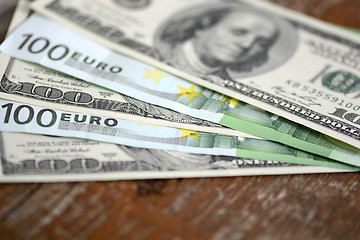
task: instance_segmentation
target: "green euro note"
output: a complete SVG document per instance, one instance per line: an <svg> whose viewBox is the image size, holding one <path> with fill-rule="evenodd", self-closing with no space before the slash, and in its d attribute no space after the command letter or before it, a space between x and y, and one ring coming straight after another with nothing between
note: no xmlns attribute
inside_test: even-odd
<svg viewBox="0 0 360 240"><path fill-rule="evenodd" d="M356 167L341 163L278 143L259 139L243 138L236 136L223 135L211 133L199 132L190 130L151 125L133 121L80 113L68 112L5 100L0 100L0 131L13 132L22 132L67 137L73 137L113 143L136 147L155 149L170 150L199 154L222 155L272 161L277 161L301 164L317 165L329 167L352 169L359 169Z"/></svg>

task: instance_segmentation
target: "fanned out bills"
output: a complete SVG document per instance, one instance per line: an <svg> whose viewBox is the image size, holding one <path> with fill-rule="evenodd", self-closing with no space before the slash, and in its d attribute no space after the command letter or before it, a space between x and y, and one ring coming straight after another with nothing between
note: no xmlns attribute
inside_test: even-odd
<svg viewBox="0 0 360 240"><path fill-rule="evenodd" d="M65 24L111 48L185 79L264 109L359 148L360 144L360 102L360 39L357 35L295 12L264 1L243 0L239 1L205 0L184 1L178 0L169 0L135 1L130 4L125 4L121 1L103 0L38 0L31 6L34 10L49 18ZM111 60L101 55L98 60L106 60L108 72L119 70ZM226 119L221 123L237 129L238 114L234 119ZM90 52L83 52L83 56L77 56L79 61ZM63 53L59 51L57 57Z"/></svg>
<svg viewBox="0 0 360 240"><path fill-rule="evenodd" d="M90 84L62 73L1 55L0 68L2 72L0 96L14 101L0 100L0 164L0 182L35 182L80 181L157 178L231 176L289 174L333 172L358 172L358 168L294 149L284 145L255 137L220 125L182 114L117 93L111 90ZM27 17L29 1L20 0L11 25L11 29ZM119 143L114 144L76 138L59 137L59 135L86 138ZM154 124L177 127L175 128L158 126ZM183 151L172 151L163 149L178 149ZM86 98L91 101L81 102ZM207 131L211 133L203 133L199 131Z"/></svg>
<svg viewBox="0 0 360 240"><path fill-rule="evenodd" d="M123 93L142 100L169 108L200 118L230 126L248 133L285 144L302 150L347 163L360 166L360 150L357 148L303 126L287 120L278 116L254 107L205 88L200 87L172 75L168 75L157 69L138 61L112 51L90 40L63 26L37 15L32 15L29 19L12 33L0 46L0 50L14 57L37 63L73 76ZM58 89L56 84L48 87L40 86L45 82L37 72L29 74L38 78L37 84L26 82L20 82L16 84L7 76L14 76L15 82L18 77L12 73L18 64L13 60L6 67L3 79L4 86L2 92L7 93L13 92L17 94L27 95L33 98L39 97L56 99L61 98L63 94L69 94L67 102L89 103L93 101L90 97L77 91L71 91L64 93ZM7 98L8 94L1 94ZM36 26L42 26L41 30Z"/></svg>

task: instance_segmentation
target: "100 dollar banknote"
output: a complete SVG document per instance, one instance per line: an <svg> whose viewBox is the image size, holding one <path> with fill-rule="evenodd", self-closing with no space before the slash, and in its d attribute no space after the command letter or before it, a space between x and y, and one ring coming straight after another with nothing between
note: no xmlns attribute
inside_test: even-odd
<svg viewBox="0 0 360 240"><path fill-rule="evenodd" d="M243 138L235 136L223 135L212 133L199 132L190 130L144 124L138 122L95 115L68 112L21 103L14 102L0 99L0 131L17 132L23 132L66 137L73 137L120 144L137 147L166 150L174 150L182 152L249 158L265 160L325 166L341 168L357 169L356 167L341 163L319 156L299 150L290 147L279 143L259 139Z"/></svg>
<svg viewBox="0 0 360 240"><path fill-rule="evenodd" d="M76 77L126 94L144 101L170 108L180 112L222 124L258 136L283 143L303 150L355 165L360 165L360 150L337 140L292 122L273 114L261 110L208 89L197 86L147 65L122 55L115 53L100 45L62 26L34 14L11 35L5 41L0 48L4 52L18 58L39 63L43 65L66 73ZM49 95L61 97L54 85L49 88L24 82L20 85L13 85L17 92L25 93L34 97ZM4 76L9 76L13 66L9 64ZM83 95L79 94L77 100ZM36 26L42 26L41 30ZM18 81L24 81L20 77Z"/></svg>
<svg viewBox="0 0 360 240"><path fill-rule="evenodd" d="M344 172L349 172L353 170L275 162L253 159L211 155L203 155L162 150L131 147L126 145L114 144L79 139L20 133L0 132L0 182L48 182L71 181L89 181L131 179L140 179L190 177L209 177L232 176L291 174Z"/></svg>
<svg viewBox="0 0 360 240"><path fill-rule="evenodd" d="M160 0L133 2L131 6L123 4L119 1L104 0L77 0L73 1L57 0L38 0L32 6L34 10L52 19L71 27L109 47L188 80L259 107L316 130L352 145L360 149L360 106L359 102L360 92L360 38L356 35L298 13L285 9L264 1L243 0L235 1L214 0L174 1Z"/></svg>

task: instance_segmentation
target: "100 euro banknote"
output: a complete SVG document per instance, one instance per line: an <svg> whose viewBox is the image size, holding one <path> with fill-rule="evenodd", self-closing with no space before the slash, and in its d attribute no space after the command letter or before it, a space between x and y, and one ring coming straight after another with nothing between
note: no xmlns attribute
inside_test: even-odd
<svg viewBox="0 0 360 240"><path fill-rule="evenodd" d="M265 140L248 138L210 133L200 132L190 130L145 124L138 122L95 115L68 112L0 99L0 131L15 132L22 132L67 137L73 137L113 143L136 147L166 150L173 150L183 152L202 154L219 155L285 162L335 167L342 168L357 169L356 167L341 163L316 155L298 150L282 144Z"/></svg>

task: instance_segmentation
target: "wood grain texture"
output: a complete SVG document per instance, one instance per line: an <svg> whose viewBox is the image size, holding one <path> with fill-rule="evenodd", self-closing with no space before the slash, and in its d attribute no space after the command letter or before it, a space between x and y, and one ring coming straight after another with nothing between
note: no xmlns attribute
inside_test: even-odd
<svg viewBox="0 0 360 240"><path fill-rule="evenodd" d="M5 35L9 25L15 8L17 3L17 0L0 0L0 38L1 40L4 39Z"/></svg>
<svg viewBox="0 0 360 240"><path fill-rule="evenodd" d="M278 176L157 180L42 184L0 184L0 239L177 239L255 239L259 240L282 239L358 239L360 234L360 175L355 173L347 174L329 174ZM333 23L360 28L360 0L272 0L276 3ZM2 7L6 5L6 10L1 9L1 24L8 24L15 4L12 0L7 1L1 0ZM4 36L5 26L1 25L1 36Z"/></svg>

